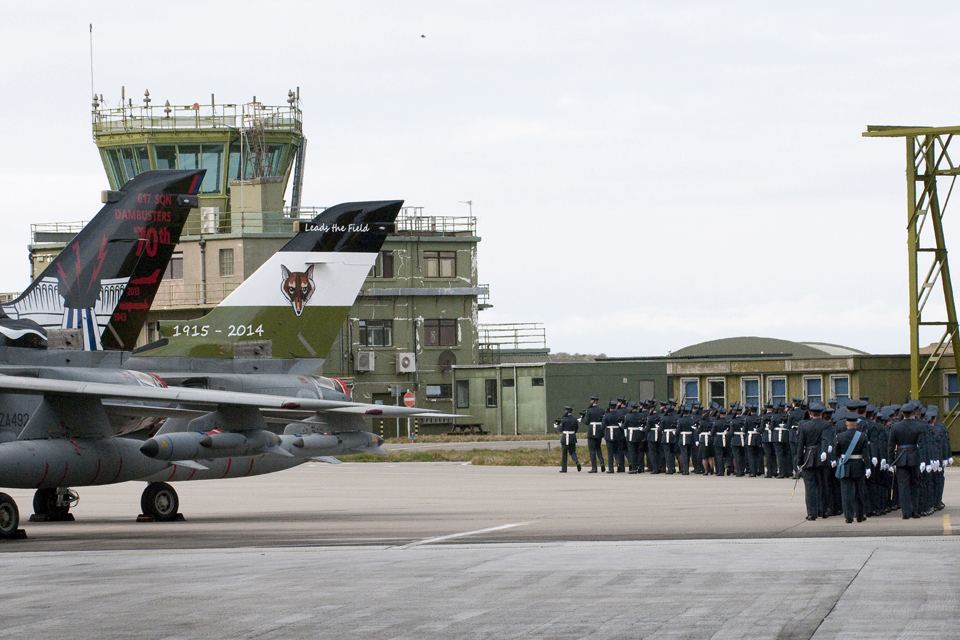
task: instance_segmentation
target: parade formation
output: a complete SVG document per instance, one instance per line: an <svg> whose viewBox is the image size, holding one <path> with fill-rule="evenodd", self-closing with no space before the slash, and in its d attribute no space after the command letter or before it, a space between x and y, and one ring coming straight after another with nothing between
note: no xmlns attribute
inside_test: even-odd
<svg viewBox="0 0 960 640"><path fill-rule="evenodd" d="M924 407L917 401L877 408L865 398L846 400L838 409L837 401L804 403L801 398L792 398L792 403L765 404L761 413L757 407L732 403L728 408L712 402L708 408L697 403L679 407L673 402L611 400L606 412L594 397L577 419L570 405L553 425L561 434L561 473L567 473L568 456L581 472L576 450L577 436L583 426L586 433L591 473L608 473L706 475L777 478L803 480L806 497L807 520L843 515L847 523L900 510L904 519L919 518L943 509L944 468L953 462L946 425L938 419L937 406Z"/></svg>

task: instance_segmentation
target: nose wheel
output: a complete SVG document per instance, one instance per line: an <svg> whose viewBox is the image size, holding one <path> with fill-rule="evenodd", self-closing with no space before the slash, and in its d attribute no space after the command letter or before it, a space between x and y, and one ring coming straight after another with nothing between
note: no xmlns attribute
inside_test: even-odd
<svg viewBox="0 0 960 640"><path fill-rule="evenodd" d="M9 539L26 538L25 534L23 530L19 528L19 510L14 500L8 494L0 493L0 539Z"/></svg>
<svg viewBox="0 0 960 640"><path fill-rule="evenodd" d="M29 520L36 522L51 521L74 521L74 516L68 511L79 502L79 497L76 492L68 488L43 488L36 491L33 501L34 513Z"/></svg>
<svg viewBox="0 0 960 640"><path fill-rule="evenodd" d="M166 483L158 482L148 484L141 497L141 507L143 515L138 517L138 521L152 521L165 522L183 520L183 516L178 512L179 504L179 498L173 487Z"/></svg>

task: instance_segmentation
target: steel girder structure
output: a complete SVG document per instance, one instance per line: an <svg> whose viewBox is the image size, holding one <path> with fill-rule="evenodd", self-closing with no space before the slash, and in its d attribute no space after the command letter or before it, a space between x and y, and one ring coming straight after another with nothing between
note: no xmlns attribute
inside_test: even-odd
<svg viewBox="0 0 960 640"><path fill-rule="evenodd" d="M960 337L942 222L957 177L960 173L960 164L953 162L948 149L953 137L960 132L960 127L928 127L868 126L863 137L902 137L906 140L907 219L909 265L911 398L918 399L941 400L947 397L938 384L933 387L937 392L924 391L934 374L942 358L951 356L947 351L952 349L953 367L960 373ZM939 279L946 313L937 320L924 320L923 312ZM943 334L929 355L920 353L920 329L925 326L943 327ZM942 419L950 427L960 414L960 403L956 403ZM938 180L949 184L943 197L938 189ZM929 268L921 281L920 261ZM924 227L928 222L931 228L924 234Z"/></svg>

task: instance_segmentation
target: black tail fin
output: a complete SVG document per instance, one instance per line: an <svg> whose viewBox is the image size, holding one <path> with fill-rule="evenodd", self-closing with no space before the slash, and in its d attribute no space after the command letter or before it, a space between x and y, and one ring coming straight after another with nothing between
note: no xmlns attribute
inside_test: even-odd
<svg viewBox="0 0 960 640"><path fill-rule="evenodd" d="M205 170L165 170L142 172L115 192L106 192L107 202L101 210L46 268L21 296L1 307L10 326L36 324L40 330L61 329L82 329L84 350L132 347L143 325L148 310L190 210L199 206L197 196ZM0 322L0 333L7 334Z"/></svg>

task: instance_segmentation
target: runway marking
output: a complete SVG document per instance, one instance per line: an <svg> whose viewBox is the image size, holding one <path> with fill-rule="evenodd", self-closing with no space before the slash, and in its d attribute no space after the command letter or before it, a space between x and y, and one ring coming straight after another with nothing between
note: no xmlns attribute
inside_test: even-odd
<svg viewBox="0 0 960 640"><path fill-rule="evenodd" d="M952 535L952 528L949 514L943 514L943 531L944 535Z"/></svg>
<svg viewBox="0 0 960 640"><path fill-rule="evenodd" d="M398 547L400 549L405 549L417 546L431 544L451 539L453 539L513 528L527 525L529 523L512 523L483 529L464 532L431 538L415 542Z"/></svg>

